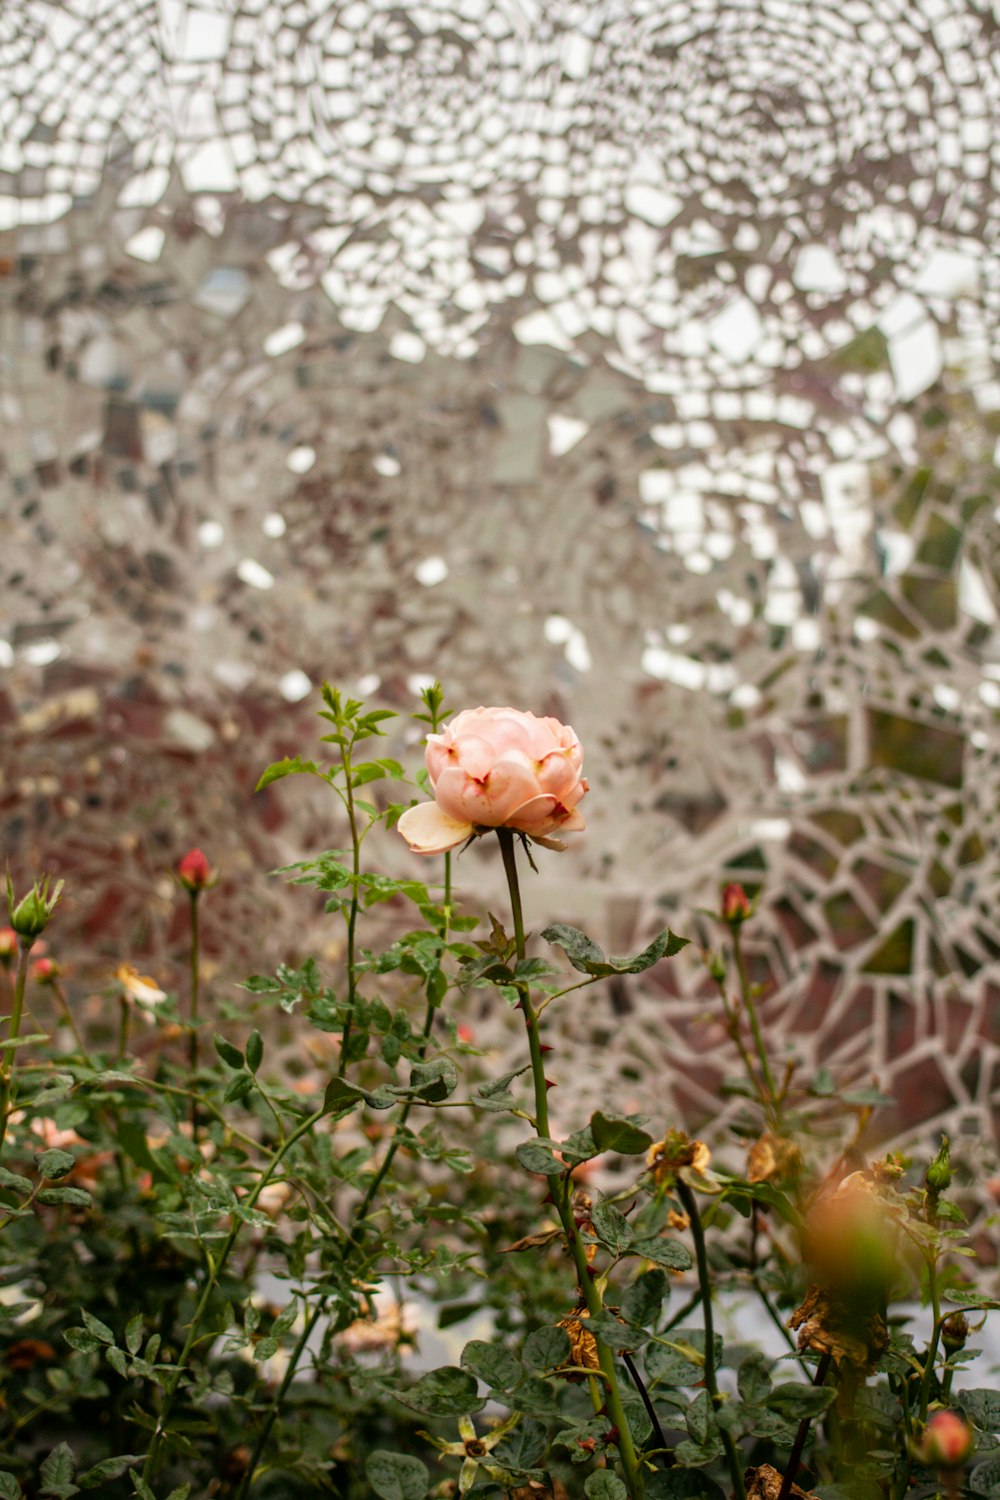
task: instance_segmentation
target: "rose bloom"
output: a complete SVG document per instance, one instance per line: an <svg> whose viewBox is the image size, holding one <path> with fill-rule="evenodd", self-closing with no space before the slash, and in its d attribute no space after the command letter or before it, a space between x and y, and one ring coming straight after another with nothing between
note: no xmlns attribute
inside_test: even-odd
<svg viewBox="0 0 1000 1500"><path fill-rule="evenodd" d="M577 807L589 787L582 773L583 752L574 730L558 721L507 707L481 707L461 712L439 733L427 737L426 764L436 801L411 808L400 817L398 829L415 853L427 855L442 853L487 830L505 828L521 833L546 846L559 849L566 846L553 835L586 827Z"/></svg>

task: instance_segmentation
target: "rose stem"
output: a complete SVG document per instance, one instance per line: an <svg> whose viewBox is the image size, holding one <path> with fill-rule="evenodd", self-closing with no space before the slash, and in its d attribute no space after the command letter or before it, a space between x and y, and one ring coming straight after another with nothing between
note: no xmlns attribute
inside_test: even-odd
<svg viewBox="0 0 1000 1500"><path fill-rule="evenodd" d="M793 1483L800 1464L801 1456L812 1420L811 1415L800 1420L777 1500L789 1500ZM831 1354L824 1351L819 1360L812 1383L814 1387L822 1387L831 1363Z"/></svg>
<svg viewBox="0 0 1000 1500"><path fill-rule="evenodd" d="M642 1473L621 1399L613 1355L600 1339L596 1339L600 1367L605 1378L607 1412L618 1433L618 1446L627 1487L634 1500L642 1500L644 1489ZM593 1281L571 1205L568 1178L552 1178L551 1194L576 1266L581 1291L591 1317L603 1311L601 1297ZM517 983L517 988L526 1025L534 1086L537 1137L550 1140L547 1093L538 1023L527 984ZM510 896L517 959L522 960L527 956L513 832L505 827L497 829Z"/></svg>
<svg viewBox="0 0 1000 1500"><path fill-rule="evenodd" d="M694 1194L689 1186L678 1177L675 1190L689 1219L695 1247L699 1283L701 1287L705 1349L704 1354L704 1384L709 1394L713 1410L719 1406L720 1400L715 1367L714 1332L710 1280L703 1228ZM732 1437L725 1429L720 1427L720 1435L737 1500L746 1500L743 1477L738 1453Z"/></svg>

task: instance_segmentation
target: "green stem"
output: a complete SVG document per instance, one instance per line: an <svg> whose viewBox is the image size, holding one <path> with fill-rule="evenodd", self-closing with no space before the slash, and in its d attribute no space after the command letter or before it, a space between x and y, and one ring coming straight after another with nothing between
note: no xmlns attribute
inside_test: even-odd
<svg viewBox="0 0 1000 1500"><path fill-rule="evenodd" d="M165 1386L164 1402L143 1467L141 1476L147 1483L154 1470L161 1442L174 1407L177 1394L191 1351L201 1335L201 1326L211 1298L243 1226L243 1220L236 1219L225 1241L217 1261L209 1261L209 1269L201 1295L195 1309L185 1342L172 1374ZM325 1112L322 1107L301 1121L277 1152L245 1200L246 1209L253 1208L264 1188L271 1179L284 1157L294 1144L312 1129Z"/></svg>
<svg viewBox="0 0 1000 1500"><path fill-rule="evenodd" d="M644 1489L643 1476L622 1401L613 1354L600 1339L595 1339L600 1367L604 1378L606 1411L618 1434L617 1444L628 1491L633 1500L642 1500ZM550 1179L553 1199L575 1264L581 1292L590 1315L595 1318L603 1309L602 1297L592 1277L583 1242L572 1210L569 1178ZM536 1133L540 1139L550 1139L547 1091L537 1014L533 1008L529 985L519 984L517 988L527 1033L534 1089ZM514 929L515 951L519 962L527 956L513 831L499 827L497 831L509 892Z"/></svg>
<svg viewBox="0 0 1000 1500"><path fill-rule="evenodd" d="M13 1001L8 1040L15 1043L18 1039L23 1008L28 969L29 957L32 942L20 939L18 961L14 986ZM13 1088L17 1057L17 1048L12 1046L5 1051L0 1062L0 1151L3 1145L12 1104Z"/></svg>
<svg viewBox="0 0 1000 1500"><path fill-rule="evenodd" d="M695 1248L699 1284L701 1288L705 1347L704 1354L704 1385L709 1394L713 1408L718 1408L721 1400L716 1377L711 1284L703 1229L694 1193L686 1183L679 1179L676 1183L676 1191L690 1222ZM740 1500L746 1500L743 1475L738 1452L730 1434L720 1426L720 1434L735 1496Z"/></svg>
<svg viewBox="0 0 1000 1500"><path fill-rule="evenodd" d="M812 1420L811 1415L802 1419L799 1424L779 1491L778 1500L788 1500L801 1462L801 1458ZM819 1388L823 1386L833 1358L829 1352L825 1352L820 1358L812 1382L814 1387Z"/></svg>
<svg viewBox="0 0 1000 1500"><path fill-rule="evenodd" d="M778 1093L766 1051L742 949L740 929L738 925L733 927L733 949L743 1004L749 1017L757 1055L760 1062L762 1076L770 1103L769 1112L776 1127L780 1127L780 1112Z"/></svg>
<svg viewBox="0 0 1000 1500"><path fill-rule="evenodd" d="M933 1257L928 1257L928 1283L932 1309L933 1325L921 1382L918 1417L921 1424L925 1423L930 1397L930 1386L936 1360L942 1320L940 1306L940 1298L937 1281L936 1263Z"/></svg>
<svg viewBox="0 0 1000 1500"><path fill-rule="evenodd" d="M347 979L348 987L346 1015L341 1037L337 1076L343 1077L348 1060L348 1049L353 1023L357 991L355 960L356 926L360 906L358 884L360 872L360 844L353 793L350 748L344 747L343 762L346 788L343 798L347 809L352 845L352 895L347 918Z"/></svg>
<svg viewBox="0 0 1000 1500"><path fill-rule="evenodd" d="M93 1066L92 1060L87 1049L65 992L57 977L51 981L53 991L62 1012L71 1030L79 1051L84 1060L88 1065Z"/></svg>
<svg viewBox="0 0 1000 1500"><path fill-rule="evenodd" d="M130 1016L130 1002L123 993L119 997L119 1004L120 1008L118 1038L117 1061L120 1065L125 1059L127 1051Z"/></svg>
<svg viewBox="0 0 1000 1500"><path fill-rule="evenodd" d="M291 1384L310 1337L327 1308L328 1298L320 1296L305 1322L303 1330L292 1351L286 1368L254 1445L253 1451L235 1500L244 1500L249 1494L259 1464L285 1396ZM344 1250L361 1249L368 1211L398 1151L403 1130L413 1107L413 1101L406 1101L391 1142L358 1207L353 1215ZM433 1019L437 1007L430 993L435 978L433 974L428 981L427 1003L418 1051L419 1058L423 1058L433 1025ZM442 928L442 943L446 944L450 922L451 888L451 854L445 854L444 913Z"/></svg>
<svg viewBox="0 0 1000 1500"><path fill-rule="evenodd" d="M189 893L190 909L190 1007L189 1066L192 1083L196 1077L199 1063L199 1036L200 968L199 889L191 889ZM198 1101L196 1097L191 1099L190 1118L193 1139L197 1142L198 1116Z"/></svg>

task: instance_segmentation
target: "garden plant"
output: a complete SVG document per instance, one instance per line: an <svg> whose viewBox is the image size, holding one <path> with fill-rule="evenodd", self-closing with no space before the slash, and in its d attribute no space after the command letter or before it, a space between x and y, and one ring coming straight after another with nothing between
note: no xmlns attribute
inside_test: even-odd
<svg viewBox="0 0 1000 1500"><path fill-rule="evenodd" d="M611 980L670 963L687 941L665 928L634 956L608 957L584 931L561 922L529 932L531 871L583 828L583 749L568 726L512 708L475 708L447 717L437 684L422 695L427 765L410 784L403 764L378 752L392 715L324 687L322 759L289 758L264 769L261 786L294 774L320 778L338 802L343 844L287 869L284 877L321 892L341 957L325 968L308 954L221 997L202 985L199 916L218 875L196 849L174 871L190 920L189 983L174 996L122 959L108 982L103 1018L85 1025L57 963L60 883L24 870L8 876L9 925L0 935L7 1032L0 1052L0 1500L95 1493L144 1500L493 1496L563 1500L782 1500L805 1494L836 1500L1000 1494L1000 1393L968 1381L977 1330L992 1307L968 1244L947 1139L935 1151L874 1156L867 1135L884 1098L876 1087L844 1091L824 1069L810 1077L763 1024L744 952L755 894L729 883L702 921L715 933L703 956L742 1074L726 1085L740 1105L724 1137L702 1142L665 1114L656 1086L644 1115L603 1108L556 1137L549 1114L551 1016ZM464 1018L469 994L483 990L522 1038L520 1066L494 1077ZM507 879L505 909L485 912L455 876L462 848L475 839L490 845ZM414 1323L454 1331L474 1312L487 1336L466 1339L451 1364L413 1369ZM780 1355L720 1332L734 1298L760 1309ZM411 871L395 879L368 862L372 831L398 829ZM272 1037L294 1035L313 1064L297 1079L273 1066Z"/></svg>

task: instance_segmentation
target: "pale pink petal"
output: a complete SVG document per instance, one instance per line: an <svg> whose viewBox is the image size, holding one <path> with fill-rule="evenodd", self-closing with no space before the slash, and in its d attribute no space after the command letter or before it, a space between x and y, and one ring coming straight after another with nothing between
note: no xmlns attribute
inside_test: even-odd
<svg viewBox="0 0 1000 1500"><path fill-rule="evenodd" d="M518 809L509 826L535 837L555 832L570 831L579 831L585 828L585 822L581 814L548 796L539 796L524 804Z"/></svg>
<svg viewBox="0 0 1000 1500"><path fill-rule="evenodd" d="M472 836L474 830L471 823L458 821L450 817L434 802L426 802L412 807L402 814L397 825L399 832L406 840L413 852L422 855L432 855L445 852L456 847Z"/></svg>
<svg viewBox="0 0 1000 1500"><path fill-rule="evenodd" d="M435 795L442 809L455 820L466 820L480 826L494 827L503 826L517 809L537 793L537 783L527 768L517 764L503 762L494 765L482 778L474 778L461 769L450 767L445 769L435 787Z"/></svg>

